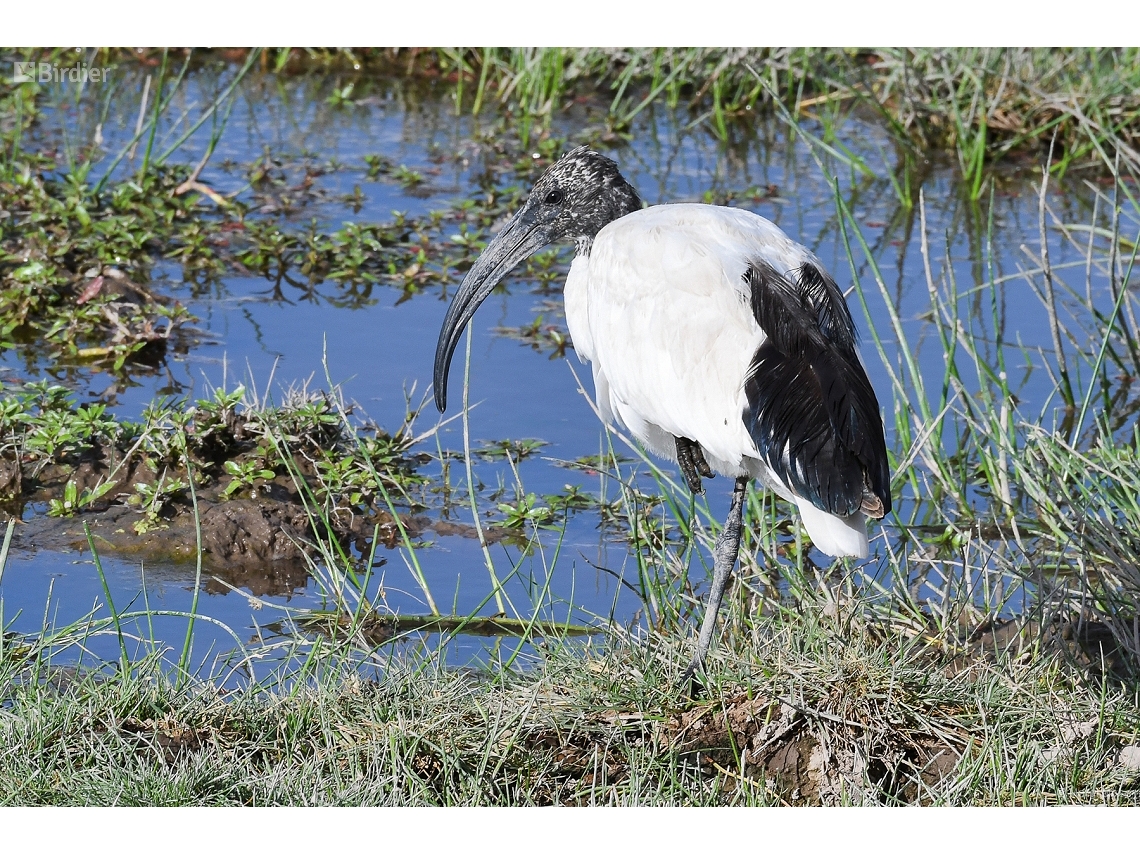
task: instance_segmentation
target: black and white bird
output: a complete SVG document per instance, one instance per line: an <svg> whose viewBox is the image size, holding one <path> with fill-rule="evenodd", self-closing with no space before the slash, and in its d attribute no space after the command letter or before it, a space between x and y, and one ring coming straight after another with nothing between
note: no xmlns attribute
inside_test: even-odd
<svg viewBox="0 0 1140 855"><path fill-rule="evenodd" d="M573 240L577 249L564 287L567 324L577 354L591 364L598 408L606 420L620 424L657 455L677 462L691 491L702 492L702 479L718 473L735 479L729 516L715 546L712 589L687 680L703 667L728 577L738 557L745 488L752 477L797 507L812 543L827 555L867 557L866 518L880 519L891 510L890 478L879 404L857 352L856 330L844 296L816 256L763 217L741 209L700 204L669 204L647 207L611 160L583 145L567 153L537 180L526 203L503 227L466 275L447 312L435 354L434 393L438 410L445 411L449 365L463 329L492 290L518 263L549 243Z"/></svg>

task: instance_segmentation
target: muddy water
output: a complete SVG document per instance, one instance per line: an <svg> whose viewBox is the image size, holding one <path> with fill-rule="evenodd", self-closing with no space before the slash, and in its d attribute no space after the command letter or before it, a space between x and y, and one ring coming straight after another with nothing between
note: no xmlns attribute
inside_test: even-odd
<svg viewBox="0 0 1140 855"><path fill-rule="evenodd" d="M882 401L890 401L889 377L869 332L877 329L888 363L897 369L902 355L888 320L887 298L901 317L924 373L936 387L944 370L941 350L923 316L931 309L918 241L918 210L902 208L889 177L896 158L887 137L874 126L851 118L831 144L858 157L871 171L858 170L765 117L735 129L732 143L720 142L693 113L650 108L639 114L626 142L608 151L649 203L726 199L769 218L818 254L845 290L855 282L837 219L832 177L859 223L886 284L887 299L880 293L860 248L853 249L867 305L851 296L869 373ZM404 300L400 291L379 284L350 298L330 282L309 292L286 283L278 292L261 276L232 276L206 288L182 281L180 266L164 262L155 269L158 281L200 319L201 344L169 359L163 370L120 388L107 375L26 363L22 354L6 353L0 361L3 382L51 375L133 417L157 394L201 396L214 387L244 384L276 399L290 386L327 387L325 372L380 425L399 426L409 397L418 404L429 390L435 341L447 303L438 287ZM497 116L457 117L448 92L391 81L357 81L351 106L328 103L337 81L328 77L285 80L254 76L245 81L220 143L200 179L222 193L246 193L247 166L268 154L296 176L306 163L339 164L313 181L317 197L297 213L266 213L298 223L386 222L399 210L415 217L476 194L470 157L476 136L494 126ZM549 444L517 469L527 492L554 493L570 483L597 494L601 479L556 464L600 452L606 437L578 389L572 368L589 388L588 374L574 357L553 359L493 330L530 324L552 298L518 277L485 304L473 324L471 432L474 440L537 438ZM492 559L508 581L509 612L580 621L643 622L645 604L621 581L637 580L637 563L622 541L604 533L595 513L571 515L564 534L544 533L543 548L524 553L506 542L491 545ZM992 207L968 202L951 165L929 164L923 186L934 273L950 267L963 294L982 283L991 270L998 278L1035 265L1021 246L1038 251L1037 201L1032 174L1001 179ZM2 581L3 619L8 630L28 632L77 620L105 599L91 556L77 535L67 549L49 549L19 534ZM195 638L196 659L270 637L283 609L327 606L321 586L301 569L231 572L209 567L199 611L232 629L199 621ZM459 517L426 533L419 559L434 600L445 613L495 613L482 552ZM1007 340L1021 344L1006 353L1026 417L1056 404L1047 372L1034 369L1051 346L1041 301L1024 282L1011 277L998 297ZM56 91L57 105L39 132L47 142L73 145L91 140L98 122L106 151L117 152L132 131L142 77L126 71L114 95ZM110 556L100 556L116 608L186 611L190 608L195 567ZM428 605L401 549L382 550L370 592L394 612L424 613ZM216 71L190 77L159 136L173 139L217 84ZM579 105L553 122L552 133L577 140L604 120L601 103ZM1073 182L1048 202L1064 222L1089 222L1093 197ZM364 155L380 155L426 176L416 187L365 177ZM513 497L514 474L502 462L477 462L485 508L494 509L497 482ZM180 648L186 619L159 616L130 630ZM965 319L984 331L991 308L987 291L962 299ZM1054 229L1048 236L1054 265L1079 260L1079 252ZM482 638L453 641L448 655L458 662L488 650ZM208 140L208 123L174 158L196 163ZM708 503L718 518L727 510L728 484L711 482ZM463 447L458 421L437 433L444 450ZM118 641L108 635L88 643L97 654L115 657ZM699 585L705 572L699 552L691 563L691 578ZM438 418L429 405L416 426L426 432ZM454 487L464 482L458 462L449 473ZM822 135L820 123L807 119L804 129ZM640 488L655 493L654 481L643 475ZM24 519L43 514L43 507L28 507ZM438 477L438 462L424 471ZM992 215L992 243L985 222Z"/></svg>

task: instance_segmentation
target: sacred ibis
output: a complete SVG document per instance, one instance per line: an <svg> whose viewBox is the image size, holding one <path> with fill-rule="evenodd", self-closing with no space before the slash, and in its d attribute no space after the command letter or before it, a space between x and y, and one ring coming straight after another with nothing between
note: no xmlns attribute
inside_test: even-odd
<svg viewBox="0 0 1140 855"><path fill-rule="evenodd" d="M511 217L469 270L446 313L435 354L434 395L439 412L446 410L448 369L462 330L491 291L519 262L553 241L574 241L577 249L565 285L566 319L576 353L591 364L598 408L606 420L620 423L655 454L677 462L692 493L702 492L701 478L719 473L735 479L729 516L715 545L712 587L687 681L703 666L728 578L738 556L745 491L751 477L796 506L815 547L832 556L867 556L866 517L880 519L891 509L890 478L879 404L857 352L855 327L843 294L816 256L763 217L741 209L700 204L669 204L646 207L613 161L583 145L567 153L537 180L524 206Z"/></svg>

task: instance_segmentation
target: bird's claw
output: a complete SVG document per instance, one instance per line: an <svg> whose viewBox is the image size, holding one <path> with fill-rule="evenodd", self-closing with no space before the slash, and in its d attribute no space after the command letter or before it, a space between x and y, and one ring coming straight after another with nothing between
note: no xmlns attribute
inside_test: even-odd
<svg viewBox="0 0 1140 855"><path fill-rule="evenodd" d="M688 487L693 494L703 494L702 476L709 478L715 477L703 454L703 450L698 442L682 437L675 437L676 444L677 460Z"/></svg>
<svg viewBox="0 0 1140 855"><path fill-rule="evenodd" d="M699 443L693 442L693 459L697 470L701 476L708 478L714 478L715 474L711 469L704 456L702 448Z"/></svg>

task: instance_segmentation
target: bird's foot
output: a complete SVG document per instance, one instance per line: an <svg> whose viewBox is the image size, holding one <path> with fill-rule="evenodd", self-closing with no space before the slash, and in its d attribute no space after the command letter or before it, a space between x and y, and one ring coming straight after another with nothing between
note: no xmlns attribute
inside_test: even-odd
<svg viewBox="0 0 1140 855"><path fill-rule="evenodd" d="M714 474L704 456L703 451L699 443L683 437L675 437L677 460L687 485L692 493L698 494L703 492L701 477L713 478Z"/></svg>
<svg viewBox="0 0 1140 855"><path fill-rule="evenodd" d="M715 477L715 473L711 469L705 458L702 448L699 443L693 442L693 460L697 470L702 476L710 479Z"/></svg>

